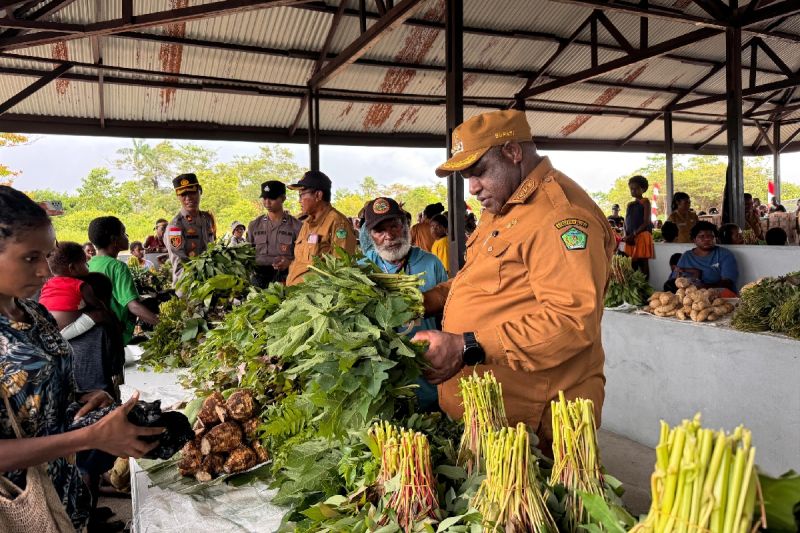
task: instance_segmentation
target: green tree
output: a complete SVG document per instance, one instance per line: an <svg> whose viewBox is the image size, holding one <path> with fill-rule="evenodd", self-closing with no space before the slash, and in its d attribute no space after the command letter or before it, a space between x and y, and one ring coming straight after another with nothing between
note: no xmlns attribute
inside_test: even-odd
<svg viewBox="0 0 800 533"><path fill-rule="evenodd" d="M20 134L12 133L6 133L0 132L0 148L12 147L25 144L30 141L28 137ZM6 165L0 163L0 185L11 185L15 177L16 177L22 172L15 170L13 170Z"/></svg>
<svg viewBox="0 0 800 533"><path fill-rule="evenodd" d="M723 158L715 156L677 156L675 160L673 172L675 192L681 191L689 194L695 211L707 211L713 207L721 209L727 168L727 161ZM666 173L666 159L662 154L649 157L645 166L617 179L609 191L592 193L594 198L605 212L610 213L611 204L617 203L623 207L632 200L628 188L628 178L639 173L647 178L651 188L647 195L651 197L654 184L661 185L661 193L658 203L659 218L665 218L668 204L672 200L665 197L664 184ZM744 158L744 179L745 191L750 193L766 202L768 183L772 177L772 168L767 158ZM800 186L787 182L783 182L783 198L794 198L800 191Z"/></svg>

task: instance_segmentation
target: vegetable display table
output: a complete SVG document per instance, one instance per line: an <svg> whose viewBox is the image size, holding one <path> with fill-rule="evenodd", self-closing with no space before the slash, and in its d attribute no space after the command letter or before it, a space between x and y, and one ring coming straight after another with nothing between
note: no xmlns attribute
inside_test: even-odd
<svg viewBox="0 0 800 533"><path fill-rule="evenodd" d="M774 335L739 332L728 327L658 318L654 316L605 311L602 324L603 343L605 351L606 396L602 416L602 427L648 446L654 446L658 439L659 419L674 425L700 411L706 427L732 428L742 424L752 430L754 445L758 448L757 462L765 473L775 476L800 465L800 402L800 341Z"/></svg>

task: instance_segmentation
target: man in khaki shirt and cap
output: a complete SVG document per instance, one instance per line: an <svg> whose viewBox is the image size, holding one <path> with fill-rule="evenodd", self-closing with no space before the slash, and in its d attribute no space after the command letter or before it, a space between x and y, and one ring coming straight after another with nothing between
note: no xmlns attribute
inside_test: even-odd
<svg viewBox="0 0 800 533"><path fill-rule="evenodd" d="M436 169L440 178L459 171L469 182L469 190L485 208L479 226L467 241L466 264L456 277L424 294L428 313L444 311L443 330L419 332L414 339L431 343L426 355L432 367L426 374L430 382L439 384L439 404L450 416L461 417L463 412L458 395L458 379L475 371L492 371L502 385L509 423L524 422L540 435L542 448L548 451L553 443L550 404L562 389L568 399L581 397L593 400L598 424L604 397L604 354L601 342L601 322L605 289L615 241L605 215L577 183L553 168L548 158L538 154L524 112L512 110L481 114L466 121L453 131L453 157Z"/></svg>
<svg viewBox="0 0 800 533"><path fill-rule="evenodd" d="M302 179L297 183L289 185L289 189L299 191L299 200L301 205L303 224L295 244L294 254L295 258L291 264L286 282L287 286L300 283L316 256L334 252L336 246L343 248L349 254L355 253L357 239L352 230L352 224L348 218L331 206L331 181L323 172L311 170L305 173Z"/></svg>

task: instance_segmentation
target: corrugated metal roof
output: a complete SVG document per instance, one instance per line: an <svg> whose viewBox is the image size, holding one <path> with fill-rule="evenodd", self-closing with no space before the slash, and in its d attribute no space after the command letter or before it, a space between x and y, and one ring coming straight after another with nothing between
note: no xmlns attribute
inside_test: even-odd
<svg viewBox="0 0 800 533"><path fill-rule="evenodd" d="M150 86L104 83L104 117L109 120L152 123L205 122L233 127L290 129L300 108L300 99L331 27L338 1L328 0L323 4L265 8L134 30L163 38L207 41L207 46L109 36L98 38L106 77L138 81ZM369 64L355 63L324 85L320 122L323 131L383 135L391 143L391 135L444 135L444 105L370 102L377 95L420 95L445 99L444 0L425 0L411 17L426 24L404 24L382 38L362 56ZM530 101L537 110L529 113L536 134L549 139L604 141L610 147L639 128L649 112L659 112L675 98L675 89L687 89L708 73L712 62L725 59L723 34L669 53L671 57L656 57L593 77L591 82L578 83L539 94ZM464 95L484 105L502 105L525 86L526 75L538 71L557 49L593 12L593 7L547 0L464 0L464 23L470 29L464 36L464 64L469 69L464 78ZM60 79L11 109L10 114L100 119L98 85L90 80L97 76L92 40L85 38L15 50L21 56L82 63ZM693 108L694 115L676 113L673 127L676 143L686 145L701 142L719 126L697 122L722 120L727 111L725 100ZM122 17L120 2L77 0L46 17L49 21L87 24ZM590 32L588 26L536 83L545 83L591 68ZM14 75L0 75L0 92L6 99L36 79L26 71L49 71L57 64L0 56L0 69L17 69ZM696 24L651 17L647 37L651 46L681 36L697 28ZM634 48L639 46L640 16L615 11L613 5L603 12ZM336 55L360 35L359 18L352 11L343 17L329 49ZM216 0L137 0L134 4L135 16L210 3ZM626 53L607 29L598 23L599 64L625 57ZM800 70L800 43L764 38L793 71ZM708 19L708 14L689 0L650 0L650 4ZM663 123L656 119L630 141L657 143L663 141ZM786 80L771 61L762 53L757 66L776 73L758 72L758 85ZM703 93L723 95L725 91L724 69L697 89ZM780 31L800 34L800 17L794 15L780 25ZM268 48L270 53L212 47L213 43ZM333 91L352 91L354 102L343 102L341 92L331 99ZM746 123L745 140L755 139L758 130ZM377 8L373 2L367 2L372 26ZM471 105L464 110L467 118L483 109ZM727 139L721 134L710 145L723 147ZM348 0L348 10L358 10L358 1ZM303 112L298 123L303 130L307 121ZM491 35L477 35L477 28L487 29ZM746 68L743 74L744 87L750 84ZM422 65L418 70L395 65ZM749 65L749 53L744 53L743 64ZM703 97L690 94L683 102ZM772 109L770 102L758 110ZM595 114L604 107L608 114ZM800 119L800 112L787 117Z"/></svg>

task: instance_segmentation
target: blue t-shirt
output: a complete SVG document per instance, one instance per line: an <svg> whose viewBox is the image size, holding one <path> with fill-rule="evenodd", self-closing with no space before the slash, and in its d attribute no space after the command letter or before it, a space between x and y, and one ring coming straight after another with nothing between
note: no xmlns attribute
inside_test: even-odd
<svg viewBox="0 0 800 533"><path fill-rule="evenodd" d="M405 270L406 274L423 274L422 278L425 283L419 288L423 293L441 283L448 280L448 275L438 257L417 247L412 246ZM416 384L420 387L415 391L419 401L421 411L427 411L434 408L438 398L437 389L423 378L419 378ZM398 273L400 267L382 259L373 244L364 253L366 259L374 263L385 273ZM421 324L415 327L407 334L411 338L419 331L437 329L436 320L432 317L422 318Z"/></svg>
<svg viewBox="0 0 800 533"><path fill-rule="evenodd" d="M691 268L700 270L701 274L701 281L706 284L717 284L723 279L727 279L733 282L734 287L737 287L738 273L738 268L736 260L733 254L728 250L717 245L710 255L702 257L695 255L692 249L684 253L678 263L678 267L685 269Z"/></svg>

